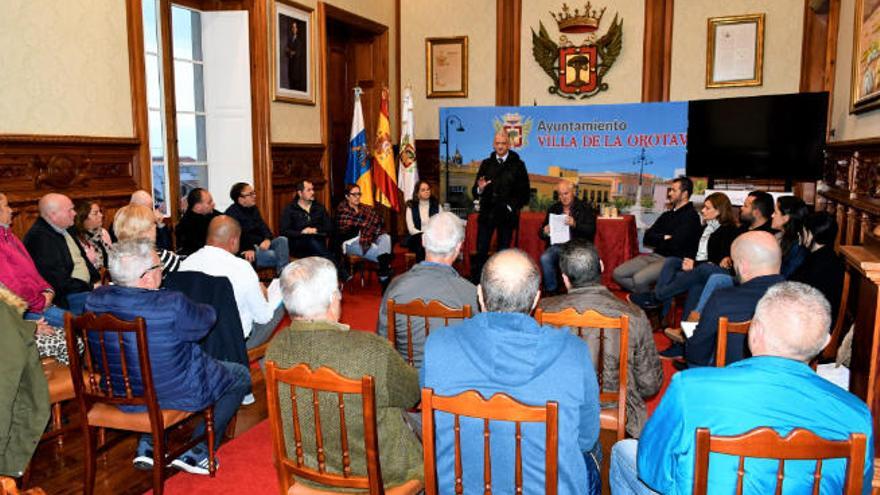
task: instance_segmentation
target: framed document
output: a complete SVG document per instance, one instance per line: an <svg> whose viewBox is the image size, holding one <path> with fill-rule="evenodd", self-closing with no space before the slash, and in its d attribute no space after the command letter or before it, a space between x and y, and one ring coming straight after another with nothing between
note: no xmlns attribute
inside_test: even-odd
<svg viewBox="0 0 880 495"><path fill-rule="evenodd" d="M275 101L313 105L315 104L315 26L313 9L287 0L272 0L272 37L269 42L272 48L273 76L272 94Z"/></svg>
<svg viewBox="0 0 880 495"><path fill-rule="evenodd" d="M428 98L459 97L467 97L468 91L467 87L468 71L468 36L464 36L445 38L426 38L426 93Z"/></svg>
<svg viewBox="0 0 880 495"><path fill-rule="evenodd" d="M850 113L857 113L880 107L880 0L856 0L852 69L852 80Z"/></svg>
<svg viewBox="0 0 880 495"><path fill-rule="evenodd" d="M706 88L759 86L763 84L763 49L765 13L737 16L710 18L708 24L706 81Z"/></svg>

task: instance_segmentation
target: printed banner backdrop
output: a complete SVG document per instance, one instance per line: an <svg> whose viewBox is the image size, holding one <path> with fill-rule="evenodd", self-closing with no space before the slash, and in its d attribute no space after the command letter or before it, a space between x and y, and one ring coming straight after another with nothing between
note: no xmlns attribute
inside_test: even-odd
<svg viewBox="0 0 880 495"><path fill-rule="evenodd" d="M470 107L445 107L440 109L440 126L441 198L455 208L469 208L473 201L471 190L481 161L491 154L494 133L502 129L508 130L513 148L525 162L529 171L532 193L530 209L543 210L552 202L555 186L561 177L578 184L578 196L597 205L614 205L624 212L637 203L647 210L662 211L668 180L684 173L687 141L687 102L578 106ZM639 197L640 177L642 185Z"/></svg>

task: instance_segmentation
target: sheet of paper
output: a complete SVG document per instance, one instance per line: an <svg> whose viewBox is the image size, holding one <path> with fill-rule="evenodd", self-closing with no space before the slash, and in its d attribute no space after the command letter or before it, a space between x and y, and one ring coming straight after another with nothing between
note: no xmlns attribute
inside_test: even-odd
<svg viewBox="0 0 880 495"><path fill-rule="evenodd" d="M282 295L280 285L280 278L274 278L271 282L267 289L268 300L272 308L275 308L282 304Z"/></svg>
<svg viewBox="0 0 880 495"><path fill-rule="evenodd" d="M569 227L565 222L567 215L563 214L549 214L550 240L551 244L559 244L568 242L570 239L570 232Z"/></svg>
<svg viewBox="0 0 880 495"><path fill-rule="evenodd" d="M681 323L681 327L684 333L687 338L691 338L693 335L697 326L698 322L694 322L682 321Z"/></svg>

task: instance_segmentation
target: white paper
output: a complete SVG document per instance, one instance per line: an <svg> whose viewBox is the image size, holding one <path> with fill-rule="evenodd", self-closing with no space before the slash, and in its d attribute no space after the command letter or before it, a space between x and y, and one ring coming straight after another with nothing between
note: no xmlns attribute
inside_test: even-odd
<svg viewBox="0 0 880 495"><path fill-rule="evenodd" d="M755 75L755 67L757 28L757 23L743 23L739 24L730 24L717 26L715 33L715 50L713 62L713 74L715 82L746 80L753 79Z"/></svg>
<svg viewBox="0 0 880 495"><path fill-rule="evenodd" d="M268 301L271 307L275 308L282 304L282 294L280 286L280 279L275 277L271 282L267 289Z"/></svg>
<svg viewBox="0 0 880 495"><path fill-rule="evenodd" d="M850 369L844 366L838 366L834 363L830 363L828 364L820 364L817 368L817 374L821 377L831 382L845 390L849 390L849 381Z"/></svg>
<svg viewBox="0 0 880 495"><path fill-rule="evenodd" d="M694 333L697 326L698 322L681 321L681 327L685 335L688 339L692 337Z"/></svg>
<svg viewBox="0 0 880 495"><path fill-rule="evenodd" d="M549 214L550 240L551 244L560 244L568 242L570 239L570 234L569 227L565 222L568 215L562 214Z"/></svg>

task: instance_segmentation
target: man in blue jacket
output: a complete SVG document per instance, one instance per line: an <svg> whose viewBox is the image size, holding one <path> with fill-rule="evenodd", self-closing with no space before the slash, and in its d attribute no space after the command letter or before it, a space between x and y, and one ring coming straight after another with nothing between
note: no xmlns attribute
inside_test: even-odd
<svg viewBox="0 0 880 495"><path fill-rule="evenodd" d="M693 489L696 428L707 427L712 435L729 436L740 435L758 427L769 427L785 437L793 428L804 428L825 439L844 440L853 432L867 435L867 452L861 473L864 477L863 494L870 494L874 457L873 448L872 417L865 403L845 390L817 375L807 364L828 342L831 319L829 302L816 289L797 282L783 282L770 288L758 303L748 336L749 344L754 356L723 368L698 368L675 375L660 404L646 425L639 441L623 440L613 447L609 480L614 494L691 494ZM744 494L773 494L779 465L777 461L751 459L746 462ZM710 458L708 493L732 493L736 482L737 457L712 454ZM816 462L785 462L785 493L811 493ZM823 462L821 493L841 493L846 467L842 459Z"/></svg>
<svg viewBox="0 0 880 495"><path fill-rule="evenodd" d="M598 494L599 477L596 458L592 453L598 441L599 419L598 386L588 347L585 342L566 330L539 325L529 315L539 299L540 274L534 263L521 250L504 250L491 257L484 266L477 294L483 312L457 325L432 331L427 340L421 376L423 386L433 388L436 395L451 396L473 388L487 398L497 393L505 393L526 404L543 406L547 401L557 401L559 406L558 429L558 494ZM493 493L514 493L514 429L512 424L493 421L491 425L491 464ZM465 493L483 493L483 421L465 417L461 421L461 442L464 469L463 480ZM522 425L523 493L544 493L545 434L543 426L529 423ZM437 463L439 494L454 494L454 434L451 417L443 412L435 415Z"/></svg>
<svg viewBox="0 0 880 495"><path fill-rule="evenodd" d="M209 405L214 404L215 448L219 447L228 423L235 414L243 398L250 390L250 372L244 365L216 360L204 354L198 344L215 323L215 310L207 305L194 303L180 292L159 289L162 279L162 266L150 241L141 239L116 242L109 252L109 269L115 285L103 286L90 293L86 301L86 310L97 313L111 313L120 319L131 320L141 315L146 321L151 367L160 408L188 411L200 411ZM194 474L209 474L207 444L201 443L171 462L173 466ZM140 469L152 469L154 461L151 436L145 434L140 440L134 466ZM142 395L143 385L137 360L128 359L127 364L133 393ZM106 344L110 370L122 370L118 344L112 340ZM121 372L110 374L114 391L125 391ZM132 334L125 347L130 350L136 347L135 338ZM193 437L201 436L204 431L203 422L194 430ZM91 342L93 352L97 350L97 342Z"/></svg>

